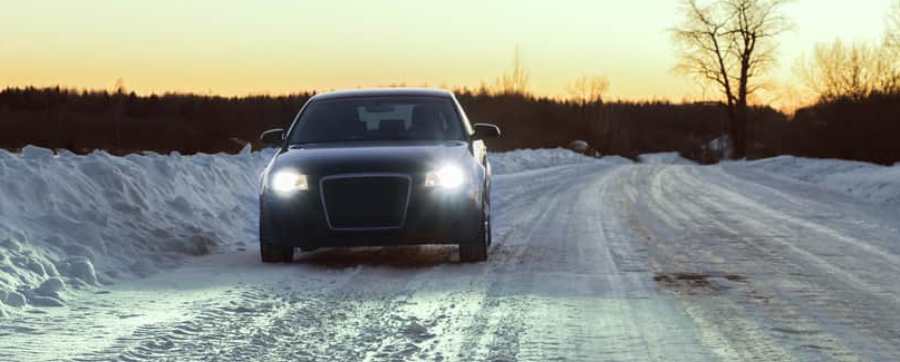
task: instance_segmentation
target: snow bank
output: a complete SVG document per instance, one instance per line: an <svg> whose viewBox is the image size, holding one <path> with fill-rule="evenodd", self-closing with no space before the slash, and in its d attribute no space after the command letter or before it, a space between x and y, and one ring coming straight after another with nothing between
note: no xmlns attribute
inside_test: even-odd
<svg viewBox="0 0 900 362"><path fill-rule="evenodd" d="M66 152L55 156L50 150L28 146L19 155L0 150L0 309L30 305L47 306L62 305L71 289L101 285L119 277L143 276L162 268L173 267L183 256L206 254L217 248L238 248L256 238L255 226L258 174L272 153L251 153L248 149L237 155L196 155L192 156L147 154L118 157L102 152L81 156Z"/></svg>
<svg viewBox="0 0 900 362"><path fill-rule="evenodd" d="M697 165L694 161L684 158L677 152L668 152L666 153L662 153L646 154L639 156L640 163L651 164L683 165Z"/></svg>
<svg viewBox="0 0 900 362"><path fill-rule="evenodd" d="M813 159L788 156L781 156L774 158L752 161L742 161L730 163L736 165L742 165L755 170L816 184L829 189L845 193L877 203L888 204L900 204L900 164L889 167L862 162L827 159Z"/></svg>
<svg viewBox="0 0 900 362"><path fill-rule="evenodd" d="M161 269L177 266L184 257L207 254L215 250L235 250L257 242L258 176L274 151L252 152L247 149L237 155L195 155L191 156L150 154L119 157L102 152L81 156L66 152L56 155L51 150L28 146L19 154L0 150L0 317L13 308L64 305L68 296L75 290L107 284L118 278L143 277ZM600 160L562 149L547 150L523 150L490 155L495 173L500 174L584 162L631 163L625 159L610 157Z"/></svg>
<svg viewBox="0 0 900 362"><path fill-rule="evenodd" d="M491 164L493 173L499 175L571 164L594 162L602 161L614 163L631 163L631 161L620 157L607 157L600 159L583 155L567 149L559 148L554 149L527 149L498 153L491 153L489 157Z"/></svg>

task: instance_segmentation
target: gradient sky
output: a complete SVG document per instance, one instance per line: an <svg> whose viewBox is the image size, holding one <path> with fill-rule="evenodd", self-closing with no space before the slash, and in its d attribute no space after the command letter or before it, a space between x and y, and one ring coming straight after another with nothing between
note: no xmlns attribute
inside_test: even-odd
<svg viewBox="0 0 900 362"><path fill-rule="evenodd" d="M582 74L604 74L611 82L609 98L634 99L697 99L705 95L693 81L671 72L676 54L668 30L679 22L677 0L588 0L584 1L476 0L431 1L413 0L355 1L351 0L161 1L137 0L22 1L0 0L0 86L47 85L110 90L120 77L129 89L142 93L173 91L238 95L267 93L280 94L309 89L332 89L400 83L439 86L477 86L483 81L489 83L510 67L516 44L531 78L531 89L539 95L563 96L567 85ZM816 42L830 41L838 37L848 40L878 40L884 28L884 15L892 0L798 0L784 8L796 28L780 39L781 65L774 77L777 82L788 82L794 60L803 52L809 53Z"/></svg>

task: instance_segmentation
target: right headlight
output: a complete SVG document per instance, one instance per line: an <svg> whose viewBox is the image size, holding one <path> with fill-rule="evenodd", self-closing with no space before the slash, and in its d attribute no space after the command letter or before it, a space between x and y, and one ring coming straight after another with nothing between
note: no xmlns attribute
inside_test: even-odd
<svg viewBox="0 0 900 362"><path fill-rule="evenodd" d="M300 191L305 191L309 188L307 176L294 170L284 169L286 170L279 170L273 173L271 177L271 187L276 193L285 195Z"/></svg>
<svg viewBox="0 0 900 362"><path fill-rule="evenodd" d="M439 187L449 189L455 189L460 187L466 181L464 171L460 168L454 165L446 165L436 170L426 174L425 185L427 187Z"/></svg>

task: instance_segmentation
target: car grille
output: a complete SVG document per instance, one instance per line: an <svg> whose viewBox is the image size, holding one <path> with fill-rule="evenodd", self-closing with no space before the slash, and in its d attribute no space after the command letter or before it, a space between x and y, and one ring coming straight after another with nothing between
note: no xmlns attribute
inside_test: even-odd
<svg viewBox="0 0 900 362"><path fill-rule="evenodd" d="M343 175L329 176L322 179L320 189L322 202L329 226L333 229L382 229L399 228L403 226L405 220L411 185L411 179L408 175L385 174L374 174L370 175Z"/></svg>

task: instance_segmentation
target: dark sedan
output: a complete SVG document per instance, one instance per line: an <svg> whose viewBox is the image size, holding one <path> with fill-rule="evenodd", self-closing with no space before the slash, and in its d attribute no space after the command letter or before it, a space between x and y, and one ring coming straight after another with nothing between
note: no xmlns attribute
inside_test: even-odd
<svg viewBox="0 0 900 362"><path fill-rule="evenodd" d="M445 91L425 89L385 89L332 92L312 97L302 108L288 130L277 129L266 131L260 138L266 143L281 147L262 174L260 197L260 251L263 262L291 262L296 248L305 251L328 247L340 247L433 244L458 244L460 260L466 262L486 260L491 241L490 202L491 173L483 139L500 136L499 128L489 124L471 124L453 94Z"/></svg>

